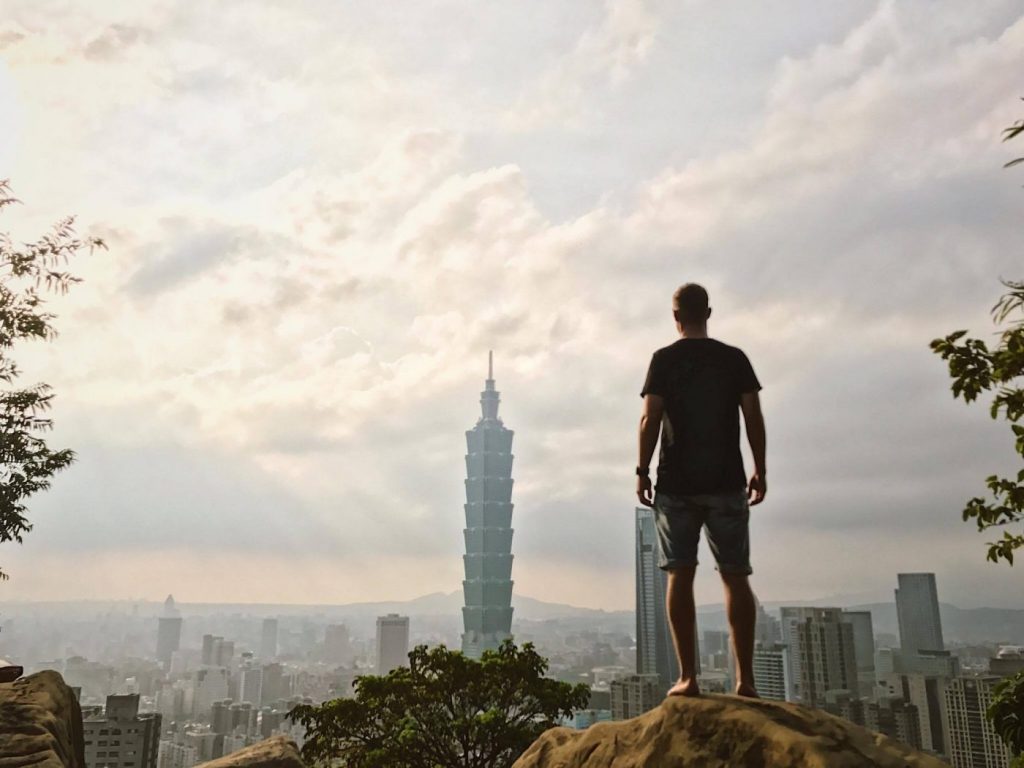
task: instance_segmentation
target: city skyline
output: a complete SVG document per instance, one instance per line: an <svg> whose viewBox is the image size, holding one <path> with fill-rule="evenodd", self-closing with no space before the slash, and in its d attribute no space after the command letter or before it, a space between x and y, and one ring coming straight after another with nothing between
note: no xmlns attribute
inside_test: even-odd
<svg viewBox="0 0 1024 768"><path fill-rule="evenodd" d="M986 338L1001 276L1015 275L1021 190L1000 131L1018 119L1024 15L1016 2L851 2L826 14L811 0L746 8L634 1L537 5L529 15L498 5L464 15L451 6L417 5L399 18L379 4L249 3L222 13L170 3L90 3L62 13L48 2L13 0L0 25L0 172L23 203L0 214L0 230L28 240L65 215L77 214L80 233L103 236L110 248L71 265L84 281L51 303L60 337L16 352L26 380L55 387L53 445L74 448L79 460L29 503L32 530L21 545L0 546L0 600L122 598L334 604L456 591L461 581L462 436L484 352L496 349L516 440L516 587L524 593L575 605L619 609L633 604L633 491L638 393L651 352L675 339L668 307L673 287L695 279L711 290L711 334L746 349L761 381L768 432L769 495L752 517L753 584L762 599L821 600L835 594L883 595L891 572L934 571L953 605L1021 606L1018 573L985 561L985 537L960 520L961 506L1014 461L1008 433L985 410L952 400L945 366L928 348L929 340L962 327ZM699 602L717 602L718 578L703 566L696 579Z"/></svg>

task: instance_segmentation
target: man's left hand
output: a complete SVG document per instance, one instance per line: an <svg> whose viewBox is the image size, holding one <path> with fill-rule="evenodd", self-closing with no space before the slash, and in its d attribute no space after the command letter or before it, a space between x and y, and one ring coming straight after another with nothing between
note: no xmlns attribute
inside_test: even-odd
<svg viewBox="0 0 1024 768"><path fill-rule="evenodd" d="M637 476L637 496L640 503L645 506L649 507L653 507L652 490L652 484L649 476Z"/></svg>

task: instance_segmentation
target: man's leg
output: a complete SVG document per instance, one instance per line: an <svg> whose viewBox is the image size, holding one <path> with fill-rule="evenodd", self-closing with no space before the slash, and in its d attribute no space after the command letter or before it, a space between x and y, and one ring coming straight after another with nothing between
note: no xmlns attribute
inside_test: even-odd
<svg viewBox="0 0 1024 768"><path fill-rule="evenodd" d="M722 577L725 590L726 607L737 672L737 680L736 693L742 696L757 697L753 671L753 657L756 614L756 602L746 573L734 573L722 572Z"/></svg>
<svg viewBox="0 0 1024 768"><path fill-rule="evenodd" d="M680 677L674 686L669 690L668 695L694 696L700 694L695 668L695 625L696 621L693 588L696 566L683 566L674 568L668 572L666 603L673 641L679 663Z"/></svg>

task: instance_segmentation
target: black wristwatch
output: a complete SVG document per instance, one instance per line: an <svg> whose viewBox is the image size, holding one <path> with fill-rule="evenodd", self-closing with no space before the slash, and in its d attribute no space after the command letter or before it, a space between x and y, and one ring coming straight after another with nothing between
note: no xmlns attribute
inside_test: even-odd
<svg viewBox="0 0 1024 768"><path fill-rule="evenodd" d="M638 465L636 468L636 475L642 477L649 477L649 468L642 468Z"/></svg>

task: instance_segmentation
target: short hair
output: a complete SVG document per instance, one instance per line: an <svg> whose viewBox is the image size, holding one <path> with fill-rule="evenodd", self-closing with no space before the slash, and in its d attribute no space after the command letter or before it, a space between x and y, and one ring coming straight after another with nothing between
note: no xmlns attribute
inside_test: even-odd
<svg viewBox="0 0 1024 768"><path fill-rule="evenodd" d="M707 321L709 304L708 293L701 285L694 283L686 283L677 289L673 295L673 309L677 320L682 324L701 323Z"/></svg>

